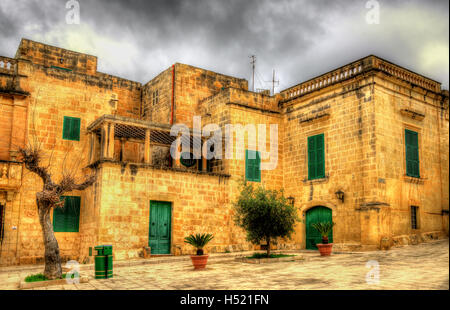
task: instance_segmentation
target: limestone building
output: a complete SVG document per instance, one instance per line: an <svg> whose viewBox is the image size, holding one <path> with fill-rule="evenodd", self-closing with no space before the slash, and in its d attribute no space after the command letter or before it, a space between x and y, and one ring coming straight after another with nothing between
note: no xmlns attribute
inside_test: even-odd
<svg viewBox="0 0 450 310"><path fill-rule="evenodd" d="M41 147L54 178L58 179L66 171L80 175L96 170L98 177L96 184L85 191L67 194L65 208L53 211L53 225L63 259L89 260L92 247L99 244L113 244L115 259L125 259L142 256L144 247L150 246L153 254L189 254L193 250L183 242L184 236L194 232L211 232L216 236L206 252L236 251L260 248L245 242L245 233L233 223L232 204L238 192L237 182L242 178L271 188L284 189L304 221L298 224L293 240L279 240L277 248L314 248L318 238L310 228L311 222L329 220L336 223L331 235L336 249L371 250L389 245L412 244L448 235L449 175L448 143L449 137L448 91L442 90L440 83L372 55L343 66L275 94L249 91L246 80L176 63L145 84L97 72L97 57L22 39L14 58L0 56L0 197L1 265L43 263L43 245L34 194L42 188L41 181L23 167L17 152L19 147L31 142ZM231 158L186 160L171 157L169 150L176 137L170 135L171 125L183 123L192 132L196 115L201 117L202 127L213 123L224 134L228 125L259 125L256 134L268 151L272 144L270 126L276 125L278 142L276 167L270 170L259 169L267 160L256 143L240 132L232 134L234 145Z"/></svg>

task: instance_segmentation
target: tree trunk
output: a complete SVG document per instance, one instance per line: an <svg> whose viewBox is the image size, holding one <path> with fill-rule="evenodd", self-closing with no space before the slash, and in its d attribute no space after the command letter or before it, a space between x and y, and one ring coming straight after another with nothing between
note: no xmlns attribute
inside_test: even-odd
<svg viewBox="0 0 450 310"><path fill-rule="evenodd" d="M61 261L59 253L59 248L58 243L54 235L52 224L50 217L50 213L52 206L37 201L38 207L39 218L43 234L44 243L45 249L45 266L44 275L49 279L58 279L62 277Z"/></svg>
<svg viewBox="0 0 450 310"><path fill-rule="evenodd" d="M271 237L266 237L267 245L267 258L270 258L271 247L270 238Z"/></svg>

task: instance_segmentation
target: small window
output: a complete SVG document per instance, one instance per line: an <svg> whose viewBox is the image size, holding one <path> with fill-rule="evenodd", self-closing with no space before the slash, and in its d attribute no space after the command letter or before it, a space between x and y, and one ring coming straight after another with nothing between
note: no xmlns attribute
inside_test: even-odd
<svg viewBox="0 0 450 310"><path fill-rule="evenodd" d="M418 221L417 220L417 215L419 212L419 208L414 206L411 206L411 228L414 229L419 229Z"/></svg>
<svg viewBox="0 0 450 310"><path fill-rule="evenodd" d="M260 152L251 150L246 150L246 156L245 160L246 160L245 164L246 170L246 180L256 182L260 182L261 180L260 159Z"/></svg>
<svg viewBox="0 0 450 310"><path fill-rule="evenodd" d="M65 200L64 206L54 208L53 215L53 228L55 232L79 232L79 226L80 206L81 198L78 196L63 196L60 198Z"/></svg>
<svg viewBox="0 0 450 310"><path fill-rule="evenodd" d="M310 180L324 178L325 176L325 157L324 138L324 134L320 134L314 136L308 137L308 179Z"/></svg>
<svg viewBox="0 0 450 310"><path fill-rule="evenodd" d="M63 139L68 140L79 141L80 139L80 125L81 121L80 118L79 118L64 116L63 131Z"/></svg>
<svg viewBox="0 0 450 310"><path fill-rule="evenodd" d="M159 102L159 92L160 91L156 90L152 93L152 103L153 105L157 105Z"/></svg>
<svg viewBox="0 0 450 310"><path fill-rule="evenodd" d="M418 133L410 130L405 129L405 142L406 164L406 175L411 177L420 178L419 163L419 154L418 137Z"/></svg>

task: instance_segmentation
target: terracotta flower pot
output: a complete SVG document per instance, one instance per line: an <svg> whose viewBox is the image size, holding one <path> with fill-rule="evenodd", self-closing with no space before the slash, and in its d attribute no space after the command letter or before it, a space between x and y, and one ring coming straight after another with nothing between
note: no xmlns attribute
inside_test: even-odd
<svg viewBox="0 0 450 310"><path fill-rule="evenodd" d="M319 250L321 256L330 256L330 255L332 251L332 243L327 243L329 244L316 244Z"/></svg>
<svg viewBox="0 0 450 310"><path fill-rule="evenodd" d="M207 262L209 255L207 254L205 255L192 255L191 258L192 262L194 266L194 269L204 269L207 263Z"/></svg>

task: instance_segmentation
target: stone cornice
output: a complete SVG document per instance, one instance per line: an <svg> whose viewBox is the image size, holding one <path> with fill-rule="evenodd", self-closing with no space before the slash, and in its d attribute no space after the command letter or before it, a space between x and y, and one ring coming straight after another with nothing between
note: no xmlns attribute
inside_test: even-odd
<svg viewBox="0 0 450 310"><path fill-rule="evenodd" d="M414 86L420 87L434 93L441 93L441 85L440 83L397 65L373 55L364 58L304 82L289 88L281 92L282 99L281 99L280 103L284 103L313 92L342 82L371 71L380 71L386 74L407 82Z"/></svg>

